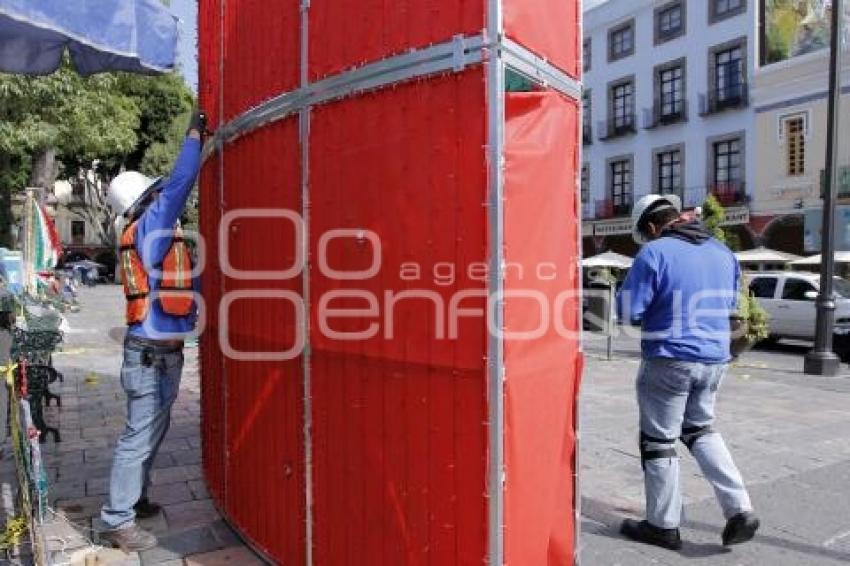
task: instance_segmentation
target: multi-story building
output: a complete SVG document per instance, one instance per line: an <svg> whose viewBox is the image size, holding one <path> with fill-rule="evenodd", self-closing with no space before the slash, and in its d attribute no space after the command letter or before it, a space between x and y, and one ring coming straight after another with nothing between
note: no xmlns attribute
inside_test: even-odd
<svg viewBox="0 0 850 566"><path fill-rule="evenodd" d="M762 33L759 66L755 69L753 90L754 98L756 154L756 194L751 206L752 228L766 246L798 254L819 252L822 205L822 186L826 157L829 62L829 11L824 3L811 3L807 12L788 9L782 13L761 12ZM842 71L841 122L837 152L839 168L836 190L839 211L836 238L837 249L850 251L850 141L847 134L850 130L850 54L845 53ZM798 18L796 27L784 25L781 31L773 28L777 21L787 22Z"/></svg>
<svg viewBox="0 0 850 566"><path fill-rule="evenodd" d="M709 194L714 194L726 208L727 225L740 232L741 245L752 246L751 232L742 226L749 222L748 208L756 173L750 158L755 151L754 113L749 96L756 52L755 25L759 0L611 0L584 12L584 85L582 197L585 256L608 249L631 254L637 250L631 240L629 215L634 201L649 193L676 193L687 207L699 206Z"/></svg>

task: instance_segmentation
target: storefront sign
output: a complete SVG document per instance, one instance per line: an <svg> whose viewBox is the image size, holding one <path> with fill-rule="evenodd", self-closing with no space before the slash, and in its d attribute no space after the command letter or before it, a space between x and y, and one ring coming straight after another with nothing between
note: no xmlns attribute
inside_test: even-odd
<svg viewBox="0 0 850 566"><path fill-rule="evenodd" d="M631 218L625 218L595 223L593 232L595 236L609 236L627 234L631 233Z"/></svg>

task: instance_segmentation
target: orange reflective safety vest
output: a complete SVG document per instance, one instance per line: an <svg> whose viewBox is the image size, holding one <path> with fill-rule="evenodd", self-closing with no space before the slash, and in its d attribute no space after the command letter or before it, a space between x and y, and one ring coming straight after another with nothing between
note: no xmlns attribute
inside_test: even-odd
<svg viewBox="0 0 850 566"><path fill-rule="evenodd" d="M159 301L162 311L167 314L179 317L190 315L193 308L192 263L188 249L182 237L182 230L177 226L173 234L172 243L161 265L157 266L160 271L161 279L160 284L154 292L154 298ZM149 313L151 294L149 276L138 253L136 245L136 221L127 226L121 237L119 251L120 274L127 302L126 313L126 321L128 325L143 322Z"/></svg>

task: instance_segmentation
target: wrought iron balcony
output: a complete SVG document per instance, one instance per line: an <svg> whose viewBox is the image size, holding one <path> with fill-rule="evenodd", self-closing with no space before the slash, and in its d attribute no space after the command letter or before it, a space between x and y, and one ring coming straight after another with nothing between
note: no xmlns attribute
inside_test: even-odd
<svg viewBox="0 0 850 566"><path fill-rule="evenodd" d="M727 206L746 203L747 199L744 181L729 181L727 182L716 182L709 186L709 192L719 201L721 205Z"/></svg>
<svg viewBox="0 0 850 566"><path fill-rule="evenodd" d="M631 214L632 204L632 199L631 195L623 195L616 199L609 198L596 201L596 210L595 219L606 219L624 216Z"/></svg>
<svg viewBox="0 0 850 566"><path fill-rule="evenodd" d="M714 114L730 109L741 108L748 106L749 102L749 91L747 83L741 82L710 90L706 93L700 94L700 115L703 116Z"/></svg>
<svg viewBox="0 0 850 566"><path fill-rule="evenodd" d="M679 123L686 122L688 118L688 104L686 100L679 100L674 103L666 102L663 105L661 100L655 100L653 107L644 109L644 129L654 129L658 127Z"/></svg>
<svg viewBox="0 0 850 566"><path fill-rule="evenodd" d="M635 115L629 114L618 118L599 122L599 131L602 132L600 139L604 141L636 133Z"/></svg>

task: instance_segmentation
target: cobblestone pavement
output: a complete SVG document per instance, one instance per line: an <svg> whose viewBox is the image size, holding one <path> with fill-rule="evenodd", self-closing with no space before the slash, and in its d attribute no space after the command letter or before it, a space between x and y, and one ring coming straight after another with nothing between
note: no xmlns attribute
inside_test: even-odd
<svg viewBox="0 0 850 566"><path fill-rule="evenodd" d="M839 378L825 378L802 375L804 346L783 343L771 350L757 350L744 355L724 382L718 400L718 424L747 483L763 526L754 542L726 550L719 543L724 520L709 487L683 445L676 446L682 460L683 483L686 495L683 535L687 543L680 554L623 540L616 531L623 517L642 517L644 504L642 478L637 445L637 413L634 395L634 382L639 360L637 340L617 340L614 361L604 359L604 343L592 338L587 341L588 362L583 381L581 466L583 515L581 547L582 565L596 566L678 565L682 564L784 566L846 564L850 559L850 406L850 370L845 365Z"/></svg>
<svg viewBox="0 0 850 566"><path fill-rule="evenodd" d="M67 315L72 330L65 335L63 350L54 356L54 364L65 376L65 383L51 388L62 395L62 408L50 407L45 414L48 424L59 427L63 441L41 444L50 483L50 502L57 515L47 529L48 542L58 562L69 564L213 565L234 564L242 565L263 564L242 543L220 517L208 495L202 476L199 431L199 387L196 349L188 348L179 397L174 407L172 425L154 464L150 497L164 506L164 515L139 523L159 536L159 547L137 554L126 554L121 551L91 548L84 538L97 540L98 515L107 493L113 445L123 427L125 415L125 398L118 379L121 362L120 336L123 332L123 299L119 286L108 285L80 291L81 312ZM4 447L0 468L0 481L4 490L14 483L13 464L6 456L10 452Z"/></svg>

